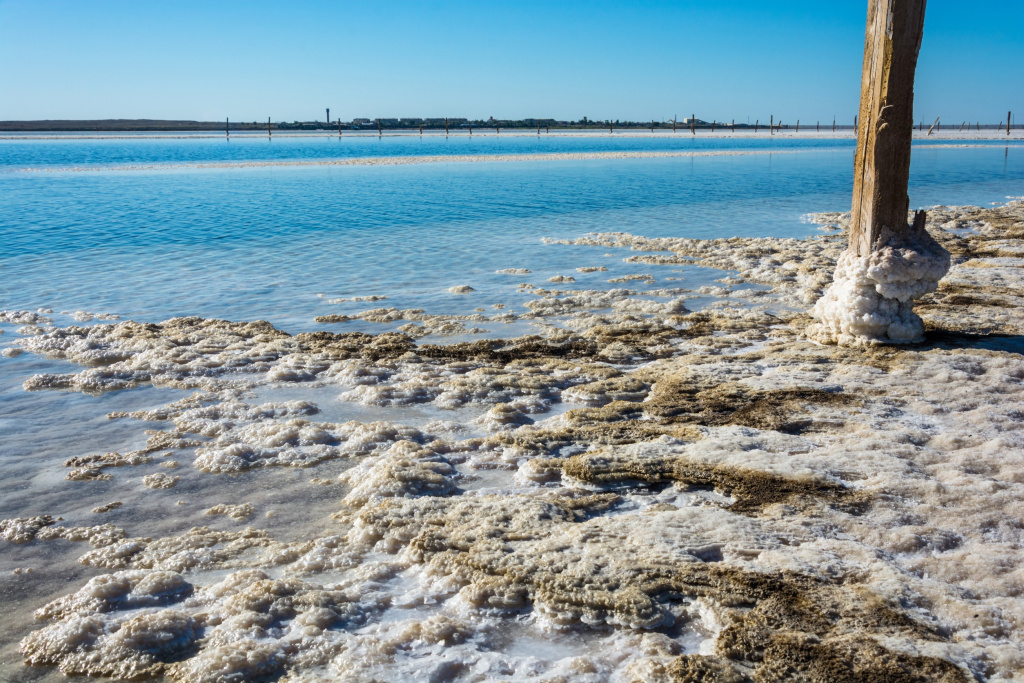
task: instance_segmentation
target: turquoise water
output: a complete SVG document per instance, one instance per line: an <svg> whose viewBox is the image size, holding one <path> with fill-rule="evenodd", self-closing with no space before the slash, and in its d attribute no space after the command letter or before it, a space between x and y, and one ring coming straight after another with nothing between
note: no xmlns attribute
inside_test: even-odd
<svg viewBox="0 0 1024 683"><path fill-rule="evenodd" d="M433 313L457 313L511 298L519 281L541 282L558 273L576 275L579 286L596 286L618 273L647 272L590 248L544 245L542 237L567 238L591 231L618 230L653 236L719 237L765 235L804 236L817 230L800 218L809 211L840 211L849 208L853 143L838 141L634 139L508 137L470 140L371 138L260 140L0 140L0 165L37 168L102 163L288 159L449 154L688 149L777 150L783 154L685 158L420 164L409 166L241 168L34 173L0 172L0 308L108 311L146 321L187 314L242 319L262 318L297 329L314 329L313 316L354 310L326 303L328 298L375 294L389 296L388 306L424 308ZM1024 175L1024 149L995 147L915 149L910 204L988 204L1020 192ZM452 297L448 287L469 283L478 292L466 297ZM605 264L610 274L579 275L575 267ZM533 270L529 278L494 274L510 266Z"/></svg>

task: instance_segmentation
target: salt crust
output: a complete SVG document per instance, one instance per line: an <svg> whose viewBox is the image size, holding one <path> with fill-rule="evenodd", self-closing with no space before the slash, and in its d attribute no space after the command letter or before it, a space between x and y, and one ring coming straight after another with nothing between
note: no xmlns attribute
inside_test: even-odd
<svg viewBox="0 0 1024 683"><path fill-rule="evenodd" d="M321 445L357 463L341 477L347 494L335 517L336 535L286 544L257 529L227 532L199 527L167 538L131 537L117 526L65 527L46 516L0 522L3 539L24 543L57 538L91 544L79 561L109 572L37 612L43 626L21 642L25 659L73 673L126 677L161 674L179 682L286 675L289 680L467 674L491 678L540 675L586 680L634 679L725 680L834 680L824 673L855 668L849 680L1013 680L1024 667L1021 555L1024 488L1024 372L1013 336L1022 332L1020 309L998 303L1020 288L1020 274L1004 264L999 289L970 273L1014 250L1024 236L1020 204L988 210L944 207L931 211L933 231L955 260L950 276L918 306L937 341L916 349L820 347L800 340L808 305L827 283L804 262L829 270L841 251L840 241L827 236L806 241L807 258L788 240L656 241L621 235L584 238L611 246L673 247L663 261L716 263L766 286L772 313L721 287L722 306L690 314L680 304L641 318L613 305L589 308L593 293L538 294L538 302L577 296L569 331L513 342L417 347L403 335L286 335L265 324L179 319L155 327L128 323L46 331L19 341L25 348L85 365L83 372L25 383L99 392L150 382L202 390L165 408L123 415L173 423L150 440L196 450L196 467L228 472L263 462L315 464ZM487 437L460 438L461 425L438 422L417 429L384 423L315 423L316 406L303 401L251 405L240 399L248 388L265 381L339 385L345 399L376 405L429 401L442 408L481 404ZM523 609L537 626L595 635L586 651L547 658L505 653L507 625ZM468 474L496 469L515 472L508 483L480 491L459 489ZM707 637L697 654L669 636L671 625L688 624ZM555 418L537 419L557 400L581 406ZM421 610L433 605L422 619L384 618L388 610ZM610 357L631 361L629 369L610 366Z"/></svg>
<svg viewBox="0 0 1024 683"><path fill-rule="evenodd" d="M844 345L856 345L874 342L909 343L922 341L924 333L923 321L913 310L913 301L935 291L939 280L949 269L951 255L923 230L922 233L906 238L893 238L875 247L868 256L858 256L852 249L843 253L836 266L833 285L814 306L813 314L820 323L808 329L808 335L819 341Z"/></svg>

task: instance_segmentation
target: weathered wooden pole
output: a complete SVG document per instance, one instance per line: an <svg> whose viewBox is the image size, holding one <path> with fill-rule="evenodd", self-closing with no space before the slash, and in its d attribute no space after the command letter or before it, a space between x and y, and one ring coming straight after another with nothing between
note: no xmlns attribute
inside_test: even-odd
<svg viewBox="0 0 1024 683"><path fill-rule="evenodd" d="M613 124L611 120L609 120L609 131L611 135L614 131L613 128Z"/></svg>
<svg viewBox="0 0 1024 683"><path fill-rule="evenodd" d="M337 121L338 127L338 132L339 138L342 137L342 129L340 117Z"/></svg>
<svg viewBox="0 0 1024 683"><path fill-rule="evenodd" d="M940 117L937 117L935 121L930 127L928 132L927 135L930 136L938 123L939 123Z"/></svg>
<svg viewBox="0 0 1024 683"><path fill-rule="evenodd" d="M382 135L382 130L381 121L378 117L377 121L378 133L379 137L383 136Z"/></svg>
<svg viewBox="0 0 1024 683"><path fill-rule="evenodd" d="M799 120L797 120L796 124L795 133L798 133L799 131Z"/></svg>
<svg viewBox="0 0 1024 683"><path fill-rule="evenodd" d="M734 133L735 133L735 119L732 119L731 128L731 132Z"/></svg>
<svg viewBox="0 0 1024 683"><path fill-rule="evenodd" d="M949 268L949 255L925 230L925 212L917 212L912 223L908 224L909 199L907 194L913 132L913 89L915 69L922 40L926 0L869 0L859 120L854 172L854 186L849 244L836 265L833 284L813 309L818 322L808 328L808 336L821 342L854 345L869 343L909 343L923 339L923 322L912 310L914 300L936 289L937 283Z"/></svg>
<svg viewBox="0 0 1024 683"><path fill-rule="evenodd" d="M1007 120L1006 133L1009 137L1010 132L1011 120L1012 112L1011 110L1008 114Z"/></svg>
<svg viewBox="0 0 1024 683"><path fill-rule="evenodd" d="M755 121L755 135L758 131L758 127L759 121L757 118Z"/></svg>
<svg viewBox="0 0 1024 683"><path fill-rule="evenodd" d="M268 116L267 128L268 132L268 138L272 138L271 131L271 118Z"/></svg>
<svg viewBox="0 0 1024 683"><path fill-rule="evenodd" d="M225 131L226 138L229 137L229 120L230 119L226 118Z"/></svg>
<svg viewBox="0 0 1024 683"><path fill-rule="evenodd" d="M773 115L770 115L770 134L774 136L774 119Z"/></svg>
<svg viewBox="0 0 1024 683"><path fill-rule="evenodd" d="M549 134L550 130L550 123L546 123L545 126L545 133L548 134Z"/></svg>
<svg viewBox="0 0 1024 683"><path fill-rule="evenodd" d="M445 118L445 131L446 137L448 136L449 132L448 122L448 118L446 116Z"/></svg>
<svg viewBox="0 0 1024 683"><path fill-rule="evenodd" d="M420 123L419 126L419 135L422 136L422 123Z"/></svg>
<svg viewBox="0 0 1024 683"><path fill-rule="evenodd" d="M966 120L965 122L962 122L962 124L959 130L958 129L958 133L963 131L964 125L966 124Z"/></svg>
<svg viewBox="0 0 1024 683"><path fill-rule="evenodd" d="M471 122L468 123L469 131L469 135L472 136L472 126Z"/></svg>
<svg viewBox="0 0 1024 683"><path fill-rule="evenodd" d="M654 120L651 120L651 125L650 129L653 134L654 131Z"/></svg>
<svg viewBox="0 0 1024 683"><path fill-rule="evenodd" d="M711 126L711 133L713 134L715 131L715 126L716 122L714 118L713 118Z"/></svg>
<svg viewBox="0 0 1024 683"><path fill-rule="evenodd" d="M695 114L692 114L691 119L691 134L695 136L696 125L696 121Z"/></svg>
<svg viewBox="0 0 1024 683"><path fill-rule="evenodd" d="M673 120L673 133L677 132L677 116L674 115Z"/></svg>
<svg viewBox="0 0 1024 683"><path fill-rule="evenodd" d="M817 121L816 124L816 133L820 133L820 121Z"/></svg>
<svg viewBox="0 0 1024 683"><path fill-rule="evenodd" d="M832 132L835 133L836 129L836 118L834 117L832 128Z"/></svg>

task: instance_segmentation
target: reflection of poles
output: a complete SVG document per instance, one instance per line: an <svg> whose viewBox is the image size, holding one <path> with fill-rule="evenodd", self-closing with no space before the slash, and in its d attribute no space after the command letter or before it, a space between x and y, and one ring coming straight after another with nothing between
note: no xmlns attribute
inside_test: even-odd
<svg viewBox="0 0 1024 683"><path fill-rule="evenodd" d="M854 184L849 243L837 264L832 286L813 308L819 323L808 328L808 334L819 341L853 345L869 342L914 342L923 338L923 322L912 310L913 300L934 290L949 266L949 254L925 231L925 212L916 212L912 225L907 222L909 199L907 194L913 133L913 88L915 71L923 33L926 0L881 0L869 3L860 108L857 132Z"/></svg>

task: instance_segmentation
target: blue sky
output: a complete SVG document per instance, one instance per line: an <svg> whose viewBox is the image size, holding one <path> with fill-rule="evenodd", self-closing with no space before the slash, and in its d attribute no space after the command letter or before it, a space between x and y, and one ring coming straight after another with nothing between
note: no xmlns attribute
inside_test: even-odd
<svg viewBox="0 0 1024 683"><path fill-rule="evenodd" d="M719 120L780 117L786 122L851 121L857 110L866 0L671 2L538 1L410 2L399 0L353 2L134 0L0 0L0 119L87 118L136 118L266 120L320 120L329 106L332 118L442 116L514 118L529 117L659 120L692 115ZM1013 108L1024 122L1024 0L929 0L917 85L916 118L950 123L970 119L994 122Z"/></svg>

